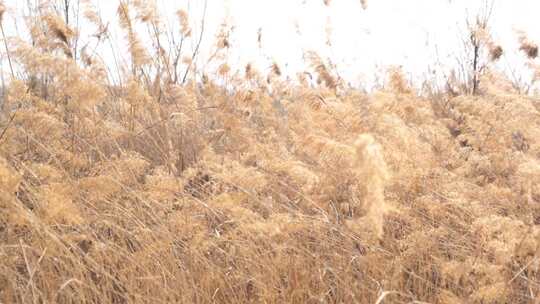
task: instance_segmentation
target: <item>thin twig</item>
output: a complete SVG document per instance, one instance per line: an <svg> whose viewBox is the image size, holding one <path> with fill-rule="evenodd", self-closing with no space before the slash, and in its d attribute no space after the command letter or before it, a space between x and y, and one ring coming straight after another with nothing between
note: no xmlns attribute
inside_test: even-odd
<svg viewBox="0 0 540 304"><path fill-rule="evenodd" d="M33 303L37 303L37 301L35 291L35 286L32 279L32 274L33 272L30 266L30 264L23 246L22 240L19 239L19 245L22 252L26 267L27 273L28 271L29 279L28 281L27 288L28 286L32 287L30 288L32 295Z"/></svg>
<svg viewBox="0 0 540 304"><path fill-rule="evenodd" d="M509 284L513 282L516 278L520 276L520 274L524 272L530 265L537 261L538 261L538 257L536 257L532 259L516 273L512 278L512 279L507 282L507 284Z"/></svg>
<svg viewBox="0 0 540 304"><path fill-rule="evenodd" d="M42 253L38 259L38 260L35 267L30 275L29 280L25 288L25 290L27 290L31 282L33 282L33 278L36 273L38 269L37 266L39 266L40 265L42 260L44 257L47 250L47 248L45 248Z"/></svg>
<svg viewBox="0 0 540 304"><path fill-rule="evenodd" d="M11 58L5 34L2 22L0 21L0 28L2 35L3 41L4 39L4 45L6 52L11 73L12 79L15 79L14 70L12 64Z"/></svg>
<svg viewBox="0 0 540 304"><path fill-rule="evenodd" d="M191 61L186 69L184 76L182 80L182 85L186 82L188 74L194 61L195 61L197 55L201 44L204 32L207 7L208 0L205 0L204 5L204 9L201 24L201 30L198 42L192 56Z"/></svg>
<svg viewBox="0 0 540 304"><path fill-rule="evenodd" d="M18 108L10 117L5 128L2 131L2 133L0 133L0 142L1 142L7 131L14 120L15 117L18 111Z"/></svg>

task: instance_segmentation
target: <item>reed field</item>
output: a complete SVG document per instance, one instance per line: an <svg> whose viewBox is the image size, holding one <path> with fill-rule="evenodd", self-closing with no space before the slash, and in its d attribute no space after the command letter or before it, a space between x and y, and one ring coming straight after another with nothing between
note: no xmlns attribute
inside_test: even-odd
<svg viewBox="0 0 540 304"><path fill-rule="evenodd" d="M1 44L5 82L0 115L0 303L516 303L540 303L540 97L534 92L523 93L511 80L488 66L504 52L483 35L487 68L477 75L474 95L467 84L449 80L446 88L417 89L397 67L389 70L383 85L372 90L361 90L345 84L328 60L311 51L306 56L307 70L294 79L284 75L278 62L263 70L251 64L241 68L227 65L226 50L231 47L226 30L215 37L211 71L201 71L195 48L180 50L168 38L158 11L145 1L118 1L117 21L127 43L128 62L108 66L92 46L109 44L108 30L91 1L80 1L80 17L94 33L90 41L82 41L74 22L52 7L44 7L24 22L29 37L3 37ZM197 47L198 37L192 30L187 11L178 11L178 36ZM520 49L503 51L521 53L538 73L538 46L523 35ZM154 35L142 40L137 28L145 28ZM10 11L1 6L4 19Z"/></svg>

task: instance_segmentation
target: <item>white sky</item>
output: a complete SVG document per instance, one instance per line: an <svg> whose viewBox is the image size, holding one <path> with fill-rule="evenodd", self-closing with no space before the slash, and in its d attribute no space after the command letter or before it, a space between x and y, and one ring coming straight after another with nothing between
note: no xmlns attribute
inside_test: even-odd
<svg viewBox="0 0 540 304"><path fill-rule="evenodd" d="M240 68L249 62L258 63L263 70L274 60L287 72L291 73L303 70L305 66L302 56L304 51L315 50L322 56L328 56L337 64L342 76L354 83L358 81L372 81L376 72L391 65L401 65L405 71L417 76L427 72L429 64L439 60L446 64L453 64L455 53L460 50L460 29L467 14L474 15L484 0L368 0L368 10L363 10L359 0L331 0L329 6L325 6L322 0L208 0L207 31L203 44L203 56L209 53L217 30L224 21L233 26L229 64ZM523 65L523 57L518 50L516 28L525 31L531 40L540 42L540 22L538 16L540 9L540 0L496 0L491 24L494 40L500 43L505 50L505 56L500 64L504 67ZM188 8L196 35L202 11L203 0L156 0L173 23L174 14L179 7ZM118 0L92 0L101 8L104 19L117 26L116 9ZM13 10L25 2L21 0L6 0L6 5ZM262 27L263 50L258 49L257 32ZM331 30L332 47L325 44L329 26ZM9 31L10 23L6 25Z"/></svg>

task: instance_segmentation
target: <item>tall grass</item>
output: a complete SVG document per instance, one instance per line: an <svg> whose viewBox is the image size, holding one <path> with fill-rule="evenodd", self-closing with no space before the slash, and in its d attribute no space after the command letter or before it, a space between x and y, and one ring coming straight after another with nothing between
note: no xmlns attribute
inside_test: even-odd
<svg viewBox="0 0 540 304"><path fill-rule="evenodd" d="M324 60L312 53L307 56L310 68L298 82L287 80L276 63L265 74L249 64L242 73L234 73L226 64L227 34L219 36L215 52L220 74L203 76L197 69L196 52L183 52L182 41L193 39L186 11L179 11L181 41L167 51L158 11L141 1L120 1L117 14L128 45L130 61L111 70L84 40L74 44L79 32L52 9L44 9L28 21L30 40L5 39L16 73L7 88L0 123L0 303L498 303L536 303L539 294L540 152L540 103L536 97L517 94L510 81L490 72L479 82L478 96L441 92L423 98L412 89L399 69L392 70L383 89L369 94L347 87ZM87 3L84 15L97 26L93 43L106 43L110 39L98 13ZM140 24L154 32L150 45L145 45L135 29ZM532 41L522 48L529 57L536 57Z"/></svg>

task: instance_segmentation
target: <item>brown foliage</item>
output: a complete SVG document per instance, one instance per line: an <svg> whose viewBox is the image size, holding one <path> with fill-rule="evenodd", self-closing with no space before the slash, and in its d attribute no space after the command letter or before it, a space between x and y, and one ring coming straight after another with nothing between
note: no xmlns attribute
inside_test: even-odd
<svg viewBox="0 0 540 304"><path fill-rule="evenodd" d="M540 112L536 99L503 90L504 86L486 86L484 96L460 96L429 100L416 95L397 68L389 74L389 89L367 95L353 89L340 89L340 80L318 56L310 54L309 62L320 80L320 87L281 82L279 66L270 68L275 77L267 83L250 64L243 78L226 69L231 85L225 89L208 77L205 83L189 82L181 86L163 77L150 81L136 73L122 78L122 85L111 85L102 71L80 65L71 59L50 53L46 38L34 46L19 40L13 47L18 66L36 78L11 81L3 108L12 120L0 119L0 232L0 302L105 303L232 303L255 302L280 303L402 303L530 303L540 291L538 263L540 208ZM128 36L134 20L121 6L118 12ZM139 53L132 43L130 51L146 64L158 64ZM156 15L140 14L141 22L150 22ZM187 36L190 29L185 25L181 31Z"/></svg>

